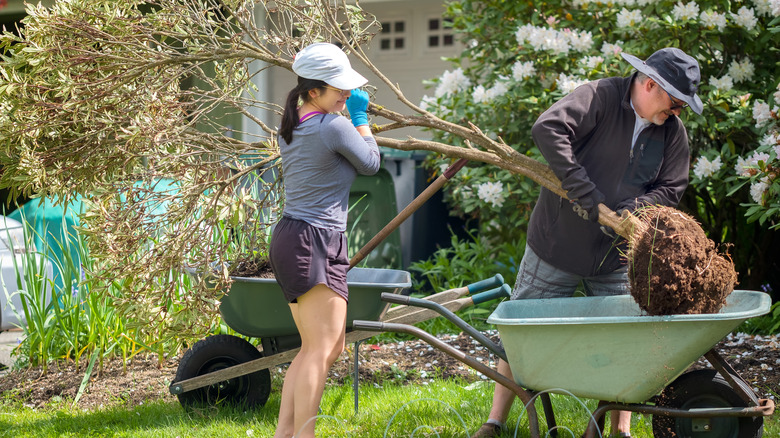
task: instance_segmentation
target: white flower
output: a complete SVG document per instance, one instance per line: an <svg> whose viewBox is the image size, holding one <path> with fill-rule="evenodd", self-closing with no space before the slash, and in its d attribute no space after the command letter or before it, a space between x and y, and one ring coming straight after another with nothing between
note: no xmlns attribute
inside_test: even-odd
<svg viewBox="0 0 780 438"><path fill-rule="evenodd" d="M768 104L761 101L756 101L753 106L752 115L756 123L755 127L759 128L767 122L772 119L770 108Z"/></svg>
<svg viewBox="0 0 780 438"><path fill-rule="evenodd" d="M780 132L769 132L763 137L759 143L762 146L772 147L776 147L780 146ZM780 154L776 154L776 158L780 158Z"/></svg>
<svg viewBox="0 0 780 438"><path fill-rule="evenodd" d="M517 29L515 36L516 40L520 45L524 44L529 37L531 33L536 27L531 24L526 24Z"/></svg>
<svg viewBox="0 0 780 438"><path fill-rule="evenodd" d="M683 2L679 2L673 7L672 14L676 20L682 21L696 18L699 14L699 6L693 1L686 4L681 3Z"/></svg>
<svg viewBox="0 0 780 438"><path fill-rule="evenodd" d="M622 47L620 46L624 43L622 41L618 41L616 44L604 43L601 48L601 53L607 56L618 56L622 51Z"/></svg>
<svg viewBox="0 0 780 438"><path fill-rule="evenodd" d="M774 151L776 158L780 159L780 137L778 137L776 141L777 141L778 144L771 149Z"/></svg>
<svg viewBox="0 0 780 438"><path fill-rule="evenodd" d="M588 56L584 58L583 57L582 62L587 68L592 70L596 68L604 62L604 58L600 56Z"/></svg>
<svg viewBox="0 0 780 438"><path fill-rule="evenodd" d="M724 75L723 77L719 78L712 77L710 80L710 85L722 92L726 92L732 89L734 84L732 78L728 75Z"/></svg>
<svg viewBox="0 0 780 438"><path fill-rule="evenodd" d="M462 91L468 88L471 84L470 80L463 72L462 68L458 68L453 71L445 71L439 79L439 83L435 91L435 96L440 97Z"/></svg>
<svg viewBox="0 0 780 438"><path fill-rule="evenodd" d="M738 157L737 163L735 166L735 173L739 176L746 177L750 176L750 171L749 173L750 166L748 161L741 157Z"/></svg>
<svg viewBox="0 0 780 438"><path fill-rule="evenodd" d="M420 108L426 111L428 111L436 114L440 117L445 119L453 113L452 109L448 105L444 104L439 104L437 98L425 95L424 95L420 103Z"/></svg>
<svg viewBox="0 0 780 438"><path fill-rule="evenodd" d="M479 103L486 102L488 99L487 92L486 94L486 90L483 85L478 85L474 90L472 93L472 98L475 103Z"/></svg>
<svg viewBox="0 0 780 438"><path fill-rule="evenodd" d="M694 175L700 179L702 179L710 177L718 171L722 167L721 156L716 157L713 161L709 161L706 157L702 156L697 160L693 170Z"/></svg>
<svg viewBox="0 0 780 438"><path fill-rule="evenodd" d="M756 14L761 15L768 16L772 14L772 6L770 0L753 0L753 5L754 3Z"/></svg>
<svg viewBox="0 0 780 438"><path fill-rule="evenodd" d="M557 79L557 86L564 94L568 94L575 90L579 86L589 81L585 80L578 79L574 76L568 76L564 74L560 74Z"/></svg>
<svg viewBox="0 0 780 438"><path fill-rule="evenodd" d="M573 32L569 34L569 37L572 48L576 51L581 52L585 52L589 51L592 47L594 42L593 40L592 33L588 31L589 32L581 32L579 33Z"/></svg>
<svg viewBox="0 0 780 438"><path fill-rule="evenodd" d="M752 155L750 159L750 163L753 167L758 168L758 164L759 162L763 162L764 164L768 163L771 157L768 153L761 152L757 152Z"/></svg>
<svg viewBox="0 0 780 438"><path fill-rule="evenodd" d="M750 193L751 197L756 204L763 204L763 195L769 187L769 181L767 176L762 179L751 184L750 189Z"/></svg>
<svg viewBox="0 0 780 438"><path fill-rule="evenodd" d="M637 24L642 21L642 15L640 10L630 10L623 8L617 15L617 26L621 28L628 28L633 27Z"/></svg>
<svg viewBox="0 0 780 438"><path fill-rule="evenodd" d="M503 191L503 183L499 181L495 183L489 182L482 183L477 186L477 194L480 200L484 202L489 203L494 207L501 207L505 199Z"/></svg>
<svg viewBox="0 0 780 438"><path fill-rule="evenodd" d="M502 76L490 89L486 90L486 93L489 100L492 100L498 97L505 95L509 88L507 82L508 78Z"/></svg>
<svg viewBox="0 0 780 438"><path fill-rule="evenodd" d="M716 27L718 31L723 32L727 26L727 22L725 14L722 14L715 11L705 11L700 14L700 21L703 26L712 29Z"/></svg>
<svg viewBox="0 0 780 438"><path fill-rule="evenodd" d="M537 72L532 61L522 62L518 61L513 65L512 70L512 77L517 81L521 81L528 78L532 76Z"/></svg>
<svg viewBox="0 0 780 438"><path fill-rule="evenodd" d="M749 80L753 77L755 69L751 61L747 58L740 61L733 60L729 66L728 73L736 83Z"/></svg>
<svg viewBox="0 0 780 438"><path fill-rule="evenodd" d="M518 44L523 45L527 43L536 51L550 51L557 54L566 54L572 49L576 51L586 51L590 49L593 43L591 32L586 32L578 33L570 30L560 31L549 28L537 27L530 24L522 25L516 32L515 35Z"/></svg>
<svg viewBox="0 0 780 438"><path fill-rule="evenodd" d="M766 153L762 152L755 152L747 159L739 157L736 165L735 166L735 171L739 176L746 177L751 176L751 173L755 173L754 171L759 168L759 161L766 163L770 160L770 155Z"/></svg>
<svg viewBox="0 0 780 438"><path fill-rule="evenodd" d="M739 9L737 14L731 13L732 18L737 25L746 29L747 30L752 30L756 25L758 20L755 16L753 9L744 6Z"/></svg>

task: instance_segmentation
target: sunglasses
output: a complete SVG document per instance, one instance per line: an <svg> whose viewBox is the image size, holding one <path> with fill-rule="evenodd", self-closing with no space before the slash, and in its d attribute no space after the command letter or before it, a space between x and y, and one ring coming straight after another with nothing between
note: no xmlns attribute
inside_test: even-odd
<svg viewBox="0 0 780 438"><path fill-rule="evenodd" d="M348 95L350 92L350 90L343 90L327 85L325 85L324 88L332 90L337 92L344 96Z"/></svg>
<svg viewBox="0 0 780 438"><path fill-rule="evenodd" d="M664 91L669 97L672 103L672 105L670 108L671 111L679 109L683 109L689 106L686 102L676 101L665 89Z"/></svg>

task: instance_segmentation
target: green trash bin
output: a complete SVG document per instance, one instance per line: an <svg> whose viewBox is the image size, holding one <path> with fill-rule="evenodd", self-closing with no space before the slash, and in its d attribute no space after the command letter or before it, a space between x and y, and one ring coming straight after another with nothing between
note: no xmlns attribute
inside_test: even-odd
<svg viewBox="0 0 780 438"><path fill-rule="evenodd" d="M22 223L27 223L34 235L32 237L34 244L38 251L46 251L46 256L53 262L54 270L54 284L59 291L64 285L61 267L67 261L64 257L63 249L66 249L74 267L80 267L80 258L77 246L78 242L77 232L75 228L79 225L78 215L82 212L83 207L80 198L70 201L67 205L59 204L57 198L38 198L29 201L7 216Z"/></svg>
<svg viewBox="0 0 780 438"><path fill-rule="evenodd" d="M348 215L347 232L349 247L349 256L351 257L385 227L398 213L394 183L391 174L383 167L373 176L358 175L351 188L349 199L350 210ZM395 230L366 257L358 266L363 267L398 269L402 268L402 251L400 234L399 230Z"/></svg>

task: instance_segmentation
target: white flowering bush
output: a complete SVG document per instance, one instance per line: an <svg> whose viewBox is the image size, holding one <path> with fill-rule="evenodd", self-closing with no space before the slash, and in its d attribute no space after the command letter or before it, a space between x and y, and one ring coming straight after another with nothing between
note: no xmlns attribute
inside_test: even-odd
<svg viewBox="0 0 780 438"><path fill-rule="evenodd" d="M630 74L634 69L619 56L622 51L645 59L657 49L677 46L700 61L702 80L698 93L705 104L702 116L685 109L681 116L688 130L692 155L691 182L680 208L691 212L715 241L734 244L732 255L743 277L772 271L765 259L780 226L779 136L778 111L780 100L777 33L780 22L780 0L748 0L743 2L623 0L604 2L577 0L570 2L513 2L464 0L447 5L455 30L465 44L465 50L453 61L453 68L431 82L433 95L422 98L423 107L445 119L457 122L470 121L495 138L536 159L542 159L531 138L530 129L537 117L549 106L584 82L610 76ZM524 232L527 218L539 190L535 185L507 172L475 165L463 170L461 180L448 186L447 198L456 212L479 220L481 232L496 238L513 239ZM458 139L436 134L455 144ZM763 242L764 248L755 248L755 242Z"/></svg>

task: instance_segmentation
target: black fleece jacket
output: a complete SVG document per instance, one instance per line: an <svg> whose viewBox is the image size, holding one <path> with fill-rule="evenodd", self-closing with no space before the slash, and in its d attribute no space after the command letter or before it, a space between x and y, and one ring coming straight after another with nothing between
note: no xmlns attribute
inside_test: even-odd
<svg viewBox="0 0 780 438"><path fill-rule="evenodd" d="M581 86L554 104L538 118L532 129L534 141L558 178L565 182L564 187L578 193L603 194L603 203L614 210L637 205L677 205L688 183L690 156L687 133L679 118L671 115L662 126L651 124L641 132L632 150L631 143L636 115L630 104L630 87L635 75L602 79ZM582 219L573 211L570 202L543 188L529 222L528 243L538 256L559 269L586 277L614 271L624 263L613 240L600 231L599 224Z"/></svg>

